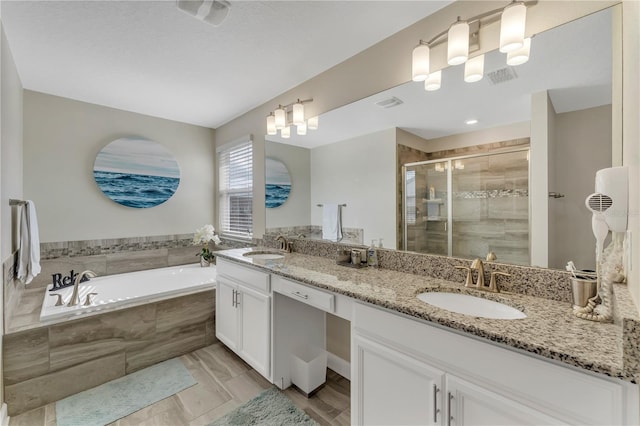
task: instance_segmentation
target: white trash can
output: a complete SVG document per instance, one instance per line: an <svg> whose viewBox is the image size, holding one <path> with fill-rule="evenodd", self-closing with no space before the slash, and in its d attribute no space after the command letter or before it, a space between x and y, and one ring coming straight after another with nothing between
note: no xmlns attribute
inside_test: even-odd
<svg viewBox="0 0 640 426"><path fill-rule="evenodd" d="M291 380L300 390L308 396L326 382L327 354L325 350L319 347L309 345L296 348L291 355L291 364L290 368Z"/></svg>

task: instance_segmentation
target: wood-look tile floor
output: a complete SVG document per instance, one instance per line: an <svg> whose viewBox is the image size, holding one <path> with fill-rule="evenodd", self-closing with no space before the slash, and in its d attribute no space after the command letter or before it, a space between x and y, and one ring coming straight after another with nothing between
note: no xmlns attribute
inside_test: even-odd
<svg viewBox="0 0 640 426"><path fill-rule="evenodd" d="M224 415L272 385L220 342L209 346L195 351L180 358L198 383L193 386L119 420L109 426L203 426ZM283 391L295 404L321 425L350 425L350 381L327 369L327 382L324 387L308 399L292 387ZM9 426L56 426L55 403L52 403L11 418Z"/></svg>

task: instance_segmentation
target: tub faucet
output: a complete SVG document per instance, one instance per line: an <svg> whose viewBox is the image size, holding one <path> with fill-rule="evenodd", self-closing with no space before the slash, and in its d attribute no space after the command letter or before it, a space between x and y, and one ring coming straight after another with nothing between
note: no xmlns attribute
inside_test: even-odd
<svg viewBox="0 0 640 426"><path fill-rule="evenodd" d="M85 275L91 278L98 276L94 271L86 270L81 273L77 275L74 282L72 295L70 300L67 305L68 307L72 307L80 304L80 298L78 294L79 283Z"/></svg>

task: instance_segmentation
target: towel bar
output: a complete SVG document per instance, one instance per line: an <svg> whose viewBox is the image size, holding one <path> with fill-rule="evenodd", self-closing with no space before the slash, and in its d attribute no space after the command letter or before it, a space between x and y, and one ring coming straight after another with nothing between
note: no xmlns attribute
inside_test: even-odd
<svg viewBox="0 0 640 426"><path fill-rule="evenodd" d="M345 204L339 204L339 206L345 207L347 206L346 202ZM323 204L317 204L318 207L323 207Z"/></svg>
<svg viewBox="0 0 640 426"><path fill-rule="evenodd" d="M26 205L26 201L22 200L14 199L10 199L9 202L10 206Z"/></svg>

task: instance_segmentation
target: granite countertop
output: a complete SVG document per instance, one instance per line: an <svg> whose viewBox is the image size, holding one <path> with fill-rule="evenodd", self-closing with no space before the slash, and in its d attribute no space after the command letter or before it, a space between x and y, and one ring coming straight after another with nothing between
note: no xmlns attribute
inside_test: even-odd
<svg viewBox="0 0 640 426"><path fill-rule="evenodd" d="M623 328L620 324L591 322L574 317L571 304L515 293L492 293L464 288L463 284L430 277L382 269L368 268L357 269L338 265L331 259L294 253L286 254L284 258L276 261L254 260L242 254L255 249L226 250L215 253L219 257L247 265L252 265L272 273L347 296L423 320L519 349L570 365L638 384L638 361L630 358L623 347ZM510 320L488 319L468 316L435 307L417 299L416 295L426 291L463 292L501 302L520 309L528 316L524 319Z"/></svg>

